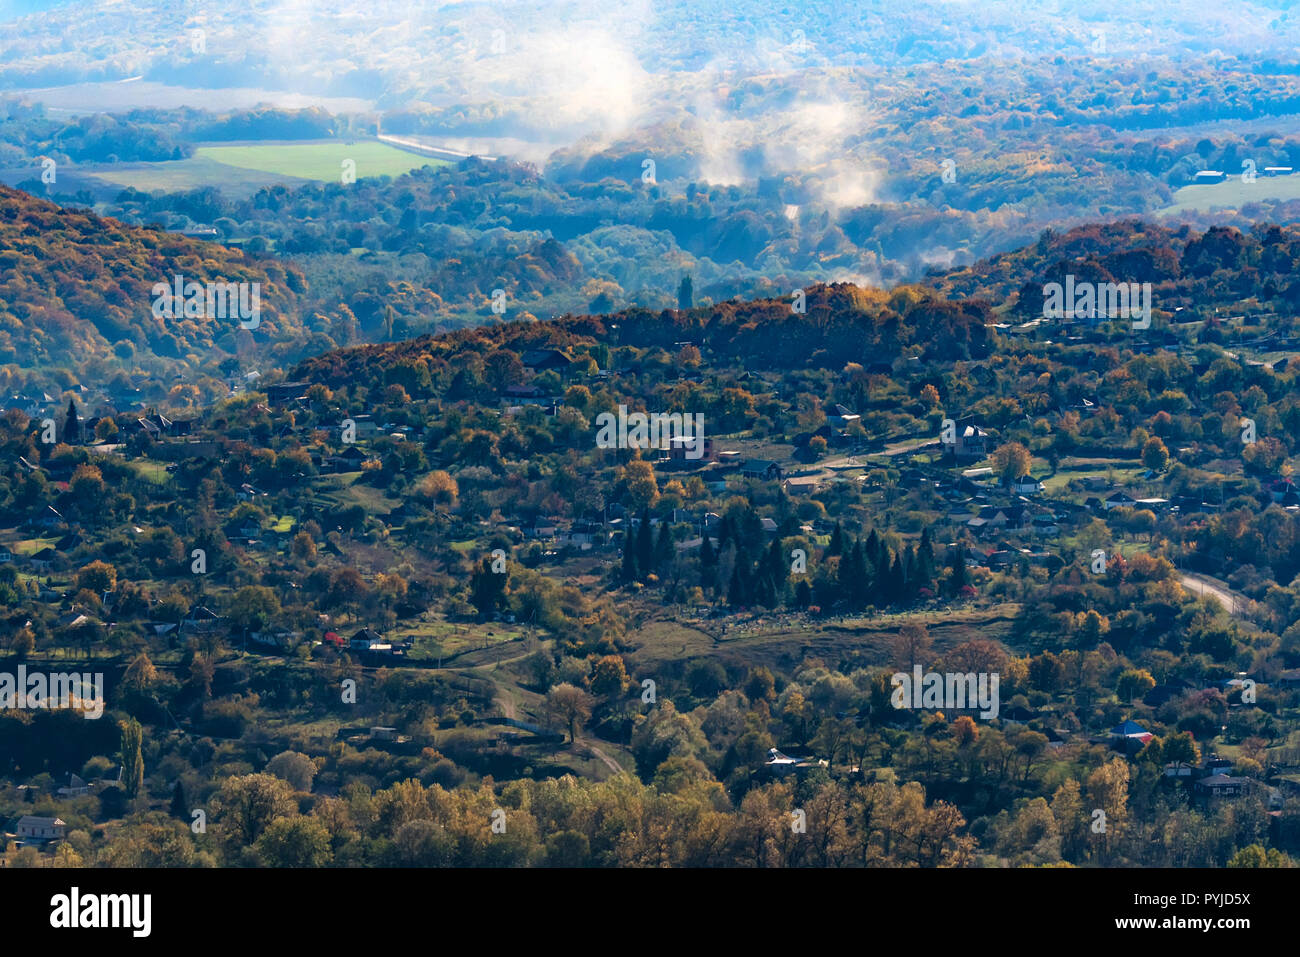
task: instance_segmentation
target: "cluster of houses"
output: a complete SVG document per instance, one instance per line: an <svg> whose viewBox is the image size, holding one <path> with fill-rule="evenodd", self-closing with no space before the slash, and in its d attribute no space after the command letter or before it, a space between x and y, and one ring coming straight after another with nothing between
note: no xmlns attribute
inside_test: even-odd
<svg viewBox="0 0 1300 957"><path fill-rule="evenodd" d="M67 824L58 817L34 815L22 815L12 821L10 829L0 829L0 835L5 839L0 844L0 849L11 842L18 847L30 846L44 848L66 839ZM112 787L121 786L123 767L119 765L112 768L101 777L88 781L75 773L68 774L67 784L55 788L54 795L61 799L72 799L91 796ZM22 800L34 800L39 789L30 783L16 786Z"/></svg>
<svg viewBox="0 0 1300 957"><path fill-rule="evenodd" d="M1212 754L1197 764L1182 762L1172 762L1165 764L1164 777L1190 781L1197 796L1209 798L1228 798L1246 795L1265 787L1270 808L1281 808L1282 798L1280 789L1269 787L1256 779L1231 775L1232 761ZM1134 754L1153 738L1153 734L1134 721L1129 719L1111 730L1108 737L1114 747Z"/></svg>

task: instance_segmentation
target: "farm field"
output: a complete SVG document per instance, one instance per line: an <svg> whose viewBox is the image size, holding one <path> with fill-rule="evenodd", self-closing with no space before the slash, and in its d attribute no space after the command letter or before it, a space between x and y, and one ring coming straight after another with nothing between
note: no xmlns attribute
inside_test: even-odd
<svg viewBox="0 0 1300 957"><path fill-rule="evenodd" d="M1243 183L1238 175L1229 176L1224 182L1211 185L1191 185L1180 188L1174 194L1174 203L1159 212L1165 214L1177 214L1189 211L1205 211L1218 207L1238 208L1246 204L1263 200L1287 200L1300 199L1300 175L1265 177L1261 170L1253 183Z"/></svg>
<svg viewBox="0 0 1300 957"><path fill-rule="evenodd" d="M86 167L81 172L98 180L145 192L177 192L206 187L216 188L232 196L247 196L266 186L281 184L296 186L304 185L306 180L297 176L272 173L232 165L202 156L194 156L186 159L153 163L133 163Z"/></svg>
<svg viewBox="0 0 1300 957"><path fill-rule="evenodd" d="M426 165L445 165L445 161L410 153L376 142L309 141L305 142L258 142L229 145L200 146L192 157L173 161L86 165L69 172L95 181L146 192L176 192L210 187L234 197L248 196L265 187L277 185L296 187L311 181L339 181L344 159L355 160L357 177L397 176ZM27 177L40 174L20 173Z"/></svg>
<svg viewBox="0 0 1300 957"><path fill-rule="evenodd" d="M222 165L274 175L326 181L337 181L340 177L343 163L349 159L355 161L357 178L380 176L398 176L426 165L448 165L443 161L413 154L381 143L361 141L350 143L327 141L298 143L265 143L242 145L200 147L196 152L196 158L212 161Z"/></svg>

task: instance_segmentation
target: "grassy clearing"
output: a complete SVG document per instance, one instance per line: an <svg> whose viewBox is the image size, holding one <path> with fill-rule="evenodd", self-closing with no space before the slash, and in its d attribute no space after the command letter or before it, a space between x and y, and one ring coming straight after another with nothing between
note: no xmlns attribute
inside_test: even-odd
<svg viewBox="0 0 1300 957"><path fill-rule="evenodd" d="M1049 494L1061 494L1070 481L1092 478L1104 479L1116 485L1124 485L1134 482L1145 469L1137 459L1118 459L1068 458L1062 461L1056 474L1041 478Z"/></svg>
<svg viewBox="0 0 1300 957"><path fill-rule="evenodd" d="M1289 200L1300 199L1300 176L1265 177L1261 170L1253 183L1243 183L1238 175L1233 175L1220 184L1185 186L1174 192L1174 203L1159 212L1163 214L1176 214L1191 210L1209 210L1216 207L1240 208L1244 204L1266 200Z"/></svg>
<svg viewBox="0 0 1300 957"><path fill-rule="evenodd" d="M251 195L263 187L279 184L302 186L307 180L297 176L268 173L219 162L211 158L197 155L183 160L152 163L137 163L90 167L84 171L98 180L147 192L177 192L210 187L232 195Z"/></svg>
<svg viewBox="0 0 1300 957"><path fill-rule="evenodd" d="M140 478L153 484L161 486L167 483L169 477L167 472L165 463L140 459L130 463Z"/></svg>
<svg viewBox="0 0 1300 957"><path fill-rule="evenodd" d="M54 545L58 541L58 537L38 537L19 540L10 546L11 553L16 556L30 556L46 547Z"/></svg>
<svg viewBox="0 0 1300 957"><path fill-rule="evenodd" d="M314 141L302 143L266 143L232 146L205 146L196 151L197 157L228 166L268 174L324 181L340 181L345 160L354 161L356 177L397 176L426 165L433 166L447 165L445 161L419 156L378 142L360 141L351 142Z"/></svg>
<svg viewBox="0 0 1300 957"><path fill-rule="evenodd" d="M440 619L399 626L393 632L414 639L410 657L414 659L426 659L449 658L469 652L486 651L516 641L524 636L526 630L520 626L501 622L479 624L455 623ZM494 657L487 657L484 661L493 661Z"/></svg>
<svg viewBox="0 0 1300 957"><path fill-rule="evenodd" d="M938 652L976 638L1005 640L1019 606L1009 603L985 608L949 609L882 615L871 618L848 618L819 622L803 621L785 616L763 616L748 622L731 623L724 635L720 630L714 636L715 623L686 623L662 620L651 621L628 637L635 650L630 657L639 667L712 655L747 664L787 668L809 658L820 658L832 663L853 652L881 664L889 663L891 639L904 623L925 624Z"/></svg>
<svg viewBox="0 0 1300 957"><path fill-rule="evenodd" d="M398 500L387 497L382 491L365 484L359 480L366 474L360 471L333 477L340 481L317 486L322 491L331 493L343 507L355 504L363 507L370 515L385 515L398 505Z"/></svg>

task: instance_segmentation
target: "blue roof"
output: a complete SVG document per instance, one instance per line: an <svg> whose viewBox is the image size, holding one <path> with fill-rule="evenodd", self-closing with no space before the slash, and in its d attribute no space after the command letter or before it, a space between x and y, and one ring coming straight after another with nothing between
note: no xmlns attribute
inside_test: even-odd
<svg viewBox="0 0 1300 957"><path fill-rule="evenodd" d="M1122 724L1114 728L1110 733L1114 735L1131 735L1148 733L1147 730L1131 720L1127 720Z"/></svg>

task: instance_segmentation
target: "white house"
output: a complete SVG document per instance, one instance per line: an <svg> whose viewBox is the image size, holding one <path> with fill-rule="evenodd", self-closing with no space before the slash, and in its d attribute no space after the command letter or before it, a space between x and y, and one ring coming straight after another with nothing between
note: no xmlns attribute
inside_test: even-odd
<svg viewBox="0 0 1300 957"><path fill-rule="evenodd" d="M40 817L27 815L18 820L16 833L19 840L25 843L43 843L51 841L62 840L66 833L66 824L60 818Z"/></svg>
<svg viewBox="0 0 1300 957"><path fill-rule="evenodd" d="M827 420L832 426L843 429L856 422L860 422L861 416L841 404L835 404L826 412Z"/></svg>
<svg viewBox="0 0 1300 957"><path fill-rule="evenodd" d="M349 646L352 650L376 652L388 652L392 650L392 644L386 640L378 633L369 628L363 628L350 639Z"/></svg>
<svg viewBox="0 0 1300 957"><path fill-rule="evenodd" d="M1011 490L1020 494L1038 494L1046 490L1044 483L1035 479L1028 475L1026 475L1012 481L1010 484Z"/></svg>
<svg viewBox="0 0 1300 957"><path fill-rule="evenodd" d="M1120 507L1131 508L1136 505L1136 499L1121 490L1116 490L1105 497L1101 504L1104 509L1108 511L1113 508Z"/></svg>

